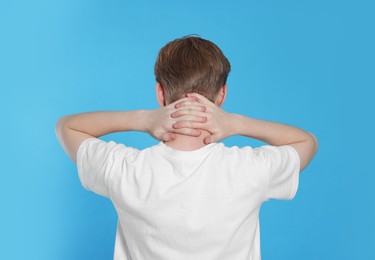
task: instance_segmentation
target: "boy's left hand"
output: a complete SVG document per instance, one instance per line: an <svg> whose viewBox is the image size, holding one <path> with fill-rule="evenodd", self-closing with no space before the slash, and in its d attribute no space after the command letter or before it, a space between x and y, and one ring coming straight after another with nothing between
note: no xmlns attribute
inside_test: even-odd
<svg viewBox="0 0 375 260"><path fill-rule="evenodd" d="M168 105L152 110L145 111L145 131L155 138L162 141L170 141L175 139L176 133L181 134L192 136L200 136L201 132L200 130L191 128L179 128L177 129L173 127L174 124L182 120L187 121L202 123L206 122L207 118L206 117L194 115L193 112L198 111L204 112L206 109L205 105L198 102L197 98L193 97L184 97ZM173 118L171 115L177 110L175 107L176 104L183 101L193 101L184 107L187 111L191 111L193 113L190 115L188 114L183 117L185 118Z"/></svg>

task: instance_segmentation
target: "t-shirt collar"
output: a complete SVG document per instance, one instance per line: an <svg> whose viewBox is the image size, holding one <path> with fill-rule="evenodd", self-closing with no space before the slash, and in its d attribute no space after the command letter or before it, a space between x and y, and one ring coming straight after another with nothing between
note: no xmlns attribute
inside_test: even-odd
<svg viewBox="0 0 375 260"><path fill-rule="evenodd" d="M164 143L162 141L157 145L163 152L163 153L169 156L177 158L187 158L191 159L196 158L200 158L214 147L218 143L211 143L195 150L188 151L178 150L168 146Z"/></svg>

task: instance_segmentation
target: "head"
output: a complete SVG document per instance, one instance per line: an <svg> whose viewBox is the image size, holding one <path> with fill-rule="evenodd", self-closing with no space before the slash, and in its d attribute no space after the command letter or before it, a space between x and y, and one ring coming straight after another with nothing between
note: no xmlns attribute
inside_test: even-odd
<svg viewBox="0 0 375 260"><path fill-rule="evenodd" d="M158 55L154 70L157 82L156 86L157 90L157 95L160 105L166 105L175 101L183 97L188 93L196 92L204 96L219 106L224 102L227 87L226 83L231 67L229 62L220 49L212 42L201 38L197 36L186 36L170 42L161 49Z"/></svg>

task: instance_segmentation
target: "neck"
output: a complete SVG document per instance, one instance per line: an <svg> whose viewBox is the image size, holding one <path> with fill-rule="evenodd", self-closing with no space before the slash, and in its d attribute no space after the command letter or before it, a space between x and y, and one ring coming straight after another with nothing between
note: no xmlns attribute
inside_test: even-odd
<svg viewBox="0 0 375 260"><path fill-rule="evenodd" d="M189 136L180 134L176 134L176 138L172 141L164 142L166 145L177 150L188 151L196 150L205 146L206 145L204 142L204 138L210 135L210 133L206 131L202 130L201 131L201 135L198 137Z"/></svg>

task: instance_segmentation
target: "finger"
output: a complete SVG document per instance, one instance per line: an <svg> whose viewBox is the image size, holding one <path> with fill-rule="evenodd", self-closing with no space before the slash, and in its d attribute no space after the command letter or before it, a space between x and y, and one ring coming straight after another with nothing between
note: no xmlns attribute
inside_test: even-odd
<svg viewBox="0 0 375 260"><path fill-rule="evenodd" d="M190 104L192 105L189 105L181 107L175 109L175 111L184 110L193 110L205 112L207 110L206 107L206 106L199 104L200 105L194 104Z"/></svg>
<svg viewBox="0 0 375 260"><path fill-rule="evenodd" d="M192 103L194 104L190 104L176 109L192 109L200 111L204 111L202 112L206 111L206 106L203 105L198 103Z"/></svg>
<svg viewBox="0 0 375 260"><path fill-rule="evenodd" d="M193 101L198 102L198 98L194 96L186 97L188 96L184 97L175 101L176 102L171 103L170 106L174 106L178 103L188 101L195 102Z"/></svg>
<svg viewBox="0 0 375 260"><path fill-rule="evenodd" d="M205 137L204 142L205 144L209 144L215 141L214 140L214 139L212 135L208 135L210 136Z"/></svg>
<svg viewBox="0 0 375 260"><path fill-rule="evenodd" d="M200 103L207 104L212 104L212 102L204 96L197 93L189 93L188 92L187 97L196 97Z"/></svg>
<svg viewBox="0 0 375 260"><path fill-rule="evenodd" d="M210 135L206 137L205 136L204 143L207 144L220 141L221 140L225 137L219 134L213 134L211 135Z"/></svg>
<svg viewBox="0 0 375 260"><path fill-rule="evenodd" d="M173 123L182 122L191 122L206 123L208 119L204 116L190 115L182 115L178 117L177 117L175 122Z"/></svg>
<svg viewBox="0 0 375 260"><path fill-rule="evenodd" d="M176 123L180 121L185 121L198 122L203 123L207 122L207 117L203 116L196 115L192 115L186 114L188 115L183 115L175 117L177 118L175 122Z"/></svg>
<svg viewBox="0 0 375 260"><path fill-rule="evenodd" d="M173 106L176 108L178 108L191 105L196 105L200 104L201 105L198 101L192 100L184 100L179 102L178 102Z"/></svg>
<svg viewBox="0 0 375 260"><path fill-rule="evenodd" d="M175 129L174 132L175 133L186 135L197 137L200 136L201 132L200 130L189 128L183 128L179 129Z"/></svg>
<svg viewBox="0 0 375 260"><path fill-rule="evenodd" d="M172 118L181 117L179 116L187 115L191 115L195 116L206 117L207 115L208 114L201 110L191 109L179 109L181 110L174 111L171 115Z"/></svg>
<svg viewBox="0 0 375 260"><path fill-rule="evenodd" d="M205 129L205 123L196 122L190 121L179 121L172 125L174 129L191 128L200 129Z"/></svg>

